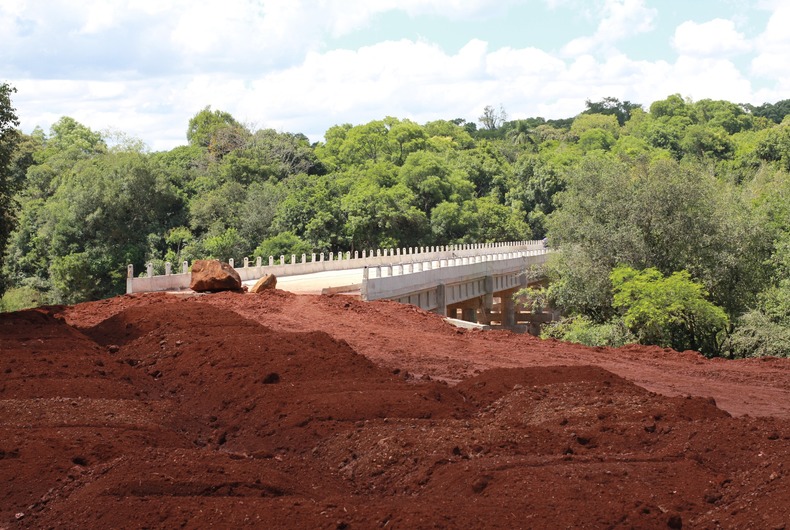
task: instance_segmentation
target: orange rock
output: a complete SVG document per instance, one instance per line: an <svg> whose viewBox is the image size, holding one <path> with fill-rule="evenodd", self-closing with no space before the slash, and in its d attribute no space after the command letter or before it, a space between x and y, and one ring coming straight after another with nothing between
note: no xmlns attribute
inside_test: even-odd
<svg viewBox="0 0 790 530"><path fill-rule="evenodd" d="M217 260L196 260L193 264L192 269L190 287L193 291L199 292L232 291L241 291L242 285L240 276L229 264L221 262Z"/></svg>
<svg viewBox="0 0 790 530"><path fill-rule="evenodd" d="M266 290L272 290L276 288L277 280L276 276L273 274L267 274L257 281L255 285L250 289L250 292L255 293L259 293Z"/></svg>

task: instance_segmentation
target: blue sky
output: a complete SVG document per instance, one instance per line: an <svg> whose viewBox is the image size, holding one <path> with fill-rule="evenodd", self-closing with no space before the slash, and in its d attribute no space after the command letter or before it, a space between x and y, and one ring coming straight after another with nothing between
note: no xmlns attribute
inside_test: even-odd
<svg viewBox="0 0 790 530"><path fill-rule="evenodd" d="M70 116L97 131L121 131L140 138L154 151L184 144L188 119L207 105L226 111L252 127L304 133L315 141L333 124L358 124L390 115L423 123L430 120L461 118L476 122L486 104L505 108L510 119L534 116L557 118L573 116L584 110L584 100L611 96L645 105L674 93L696 100L710 98L757 104L790 99L790 0L169 0L3 0L0 6L0 79L18 87L14 102L26 133L39 126L46 130L61 116Z"/></svg>

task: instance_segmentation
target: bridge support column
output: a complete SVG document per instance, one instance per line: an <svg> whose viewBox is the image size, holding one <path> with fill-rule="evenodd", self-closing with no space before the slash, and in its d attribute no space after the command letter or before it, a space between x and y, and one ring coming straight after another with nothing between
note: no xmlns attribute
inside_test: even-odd
<svg viewBox="0 0 790 530"><path fill-rule="evenodd" d="M501 292L502 308L502 326L508 328L512 328L516 325L515 305L513 298L513 292L507 291Z"/></svg>
<svg viewBox="0 0 790 530"><path fill-rule="evenodd" d="M447 316L446 296L445 291L445 285L441 283L437 285L436 293L437 299L437 306L436 313L442 316Z"/></svg>
<svg viewBox="0 0 790 530"><path fill-rule="evenodd" d="M494 302L494 278L491 276L486 276L484 280L485 291L485 295L483 297L483 307L486 312L490 313L493 308Z"/></svg>
<svg viewBox="0 0 790 530"><path fill-rule="evenodd" d="M484 294L479 298L479 302L477 320L478 323L489 325L491 324L491 315L494 304L494 279L491 275L484 278Z"/></svg>
<svg viewBox="0 0 790 530"><path fill-rule="evenodd" d="M447 305L447 316L451 318L458 318L470 322L481 323L481 320L477 317L482 307L482 297L478 297Z"/></svg>

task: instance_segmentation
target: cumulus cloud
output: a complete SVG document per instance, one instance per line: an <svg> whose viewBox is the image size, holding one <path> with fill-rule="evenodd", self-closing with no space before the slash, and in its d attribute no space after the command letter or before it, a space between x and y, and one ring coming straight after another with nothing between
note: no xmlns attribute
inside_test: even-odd
<svg viewBox="0 0 790 530"><path fill-rule="evenodd" d="M486 68L486 44L479 41L472 41L455 54L449 55L430 43L403 40L380 43L354 51L336 50L324 53L311 53L300 67L270 74L257 81L246 100L257 115L271 116L272 121L265 126L286 127L290 114L289 109L299 105L301 130L312 136L320 136L328 126L344 120L358 123L384 117L381 109L386 107L387 114L420 120L455 117L456 108L467 106L469 101L485 82ZM323 120L332 120L317 125L315 121L318 115Z"/></svg>
<svg viewBox="0 0 790 530"><path fill-rule="evenodd" d="M317 47L325 36L331 22L322 18L324 14L297 0L259 3L249 0L225 0L220 3L208 0L177 0L161 2L131 0L103 1L49 0L45 2L0 4L0 26L4 34L4 50L0 52L0 67L13 75L22 72L35 77L44 77L59 69L72 75L109 75L118 71L137 71L146 76L160 72L240 71L255 66L266 67L298 61L307 50ZM7 62L7 57L14 57L13 63Z"/></svg>
<svg viewBox="0 0 790 530"><path fill-rule="evenodd" d="M228 111L238 119L258 126L307 134L313 140L320 140L328 127L340 123L361 123L391 115L420 122L458 117L474 120L486 104L503 104L513 119L541 115L548 118L572 116L583 110L585 99L611 96L647 104L675 92L695 98L719 97L736 101L748 100L749 84L729 61L687 58L674 64L631 60L620 54L601 61L588 54L568 62L539 49L490 48L484 41L471 41L455 54L448 54L432 43L404 40L385 42L355 50L337 50L308 53L302 64L245 80L231 74L188 75L119 82L69 81L42 81L19 85L21 114L32 124L51 123L58 117L44 113L54 99L64 100L63 112L98 130L113 124L142 139L154 138L152 149L165 149L183 143L186 124L192 115L207 104ZM27 100L26 94L36 94L35 99Z"/></svg>
<svg viewBox="0 0 790 530"><path fill-rule="evenodd" d="M542 50L533 47L521 49L506 47L492 52L486 58L486 70L493 78L516 81L522 81L530 79L538 81L553 75L558 75L565 70L565 63L560 59Z"/></svg>
<svg viewBox="0 0 790 530"><path fill-rule="evenodd" d="M618 40L625 37L645 32L653 29L654 21L657 14L657 9L646 7L643 0L607 0L604 7L605 16L601 21L596 33L609 40Z"/></svg>
<svg viewBox="0 0 790 530"><path fill-rule="evenodd" d="M674 48L682 55L709 57L718 56L718 57L734 55L750 51L752 46L743 33L738 32L733 21L721 19L715 19L701 24L688 20L677 27L672 41Z"/></svg>
<svg viewBox="0 0 790 530"><path fill-rule="evenodd" d="M454 19L476 19L496 16L506 11L509 6L519 3L519 0L378 0L374 2L367 0L328 0L323 3L324 15L336 27L349 27L354 30L354 25L348 25L348 21L356 21L357 25L377 14L396 10L406 12L409 16L430 15L439 15Z"/></svg>
<svg viewBox="0 0 790 530"><path fill-rule="evenodd" d="M595 33L591 36L583 36L570 41L563 49L563 53L567 56L577 56L591 53L601 48L607 48L625 38L652 30L657 13L656 9L647 7L644 0L605 0L602 10L602 16Z"/></svg>
<svg viewBox="0 0 790 530"><path fill-rule="evenodd" d="M665 67L653 69L646 72L639 87L644 92L653 96L644 101L652 101L665 98L669 94L677 93L695 100L707 98L716 99L723 99L735 102L749 102L753 100L753 92L751 83L735 65L728 59L708 58L680 57L676 62L671 64L667 63Z"/></svg>
<svg viewBox="0 0 790 530"><path fill-rule="evenodd" d="M470 19L500 16L508 3L497 0L298 0L280 1L224 0L221 10L210 0L117 0L112 11L102 10L99 0L32 2L5 0L0 5L0 29L5 39L0 51L0 69L19 90L13 100L27 132L38 124L46 128L61 116L70 116L98 131L112 126L148 141L152 149L168 149L185 142L187 120L206 105L230 112L236 119L260 127L304 133L316 142L332 124L363 123L389 115L424 122L436 119L477 118L485 105L503 105L512 119L534 116L557 118L573 116L584 109L584 100L611 96L647 105L674 92L697 99L709 97L756 103L781 99L781 79L788 80L788 10L777 6L765 31L754 42L753 71L778 80L776 89L756 91L730 58L749 43L727 20L678 27L674 42L680 56L675 60L634 60L614 46L620 40L652 28L657 14L641 0L604 0L600 22L592 35L574 40L561 52L530 46L495 46L480 38L469 37L461 47L449 50L425 39L395 39L350 49L326 49L330 38L364 27L381 14L398 8L409 16L428 15ZM727 36L728 46L696 40L693 32ZM542 0L556 9L571 9L578 0Z"/></svg>
<svg viewBox="0 0 790 530"><path fill-rule="evenodd" d="M756 46L757 54L751 62L752 71L755 75L776 80L779 88L786 91L790 89L790 64L787 59L790 55L790 33L787 29L790 25L790 6L785 2L778 2L770 18L765 30L756 40Z"/></svg>
<svg viewBox="0 0 790 530"><path fill-rule="evenodd" d="M331 0L222 0L172 0L165 2L150 0L48 0L44 2L25 2L21 0L4 0L0 5L0 29L3 35L3 48L0 52L0 69L11 74L44 77L54 70L80 75L94 75L117 71L136 71L148 75L166 71L177 73L214 71L245 71L251 68L280 68L299 63L307 52L319 50L329 38L335 38L366 26L377 15L395 10L406 12L409 16L434 15L457 19L477 19L496 16L504 12L515 0ZM3 55L15 57L14 63L6 62Z"/></svg>
<svg viewBox="0 0 790 530"><path fill-rule="evenodd" d="M115 8L113 8L112 4L98 0L99 1L86 2L82 5L87 8L87 15L82 26L78 31L83 34L93 34L102 32L112 28L117 24Z"/></svg>

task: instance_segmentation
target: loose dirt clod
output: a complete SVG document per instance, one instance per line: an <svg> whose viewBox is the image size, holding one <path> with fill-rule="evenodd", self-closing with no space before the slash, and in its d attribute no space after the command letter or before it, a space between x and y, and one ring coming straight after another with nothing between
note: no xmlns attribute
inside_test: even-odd
<svg viewBox="0 0 790 530"><path fill-rule="evenodd" d="M0 527L18 528L562 528L780 528L789 519L790 413L790 360L728 362L656 348L592 349L498 331L458 332L437 316L391 302L366 303L343 296L297 296L275 290L257 294L226 293L189 297L160 294L132 295L69 307L53 307L0 315Z"/></svg>

